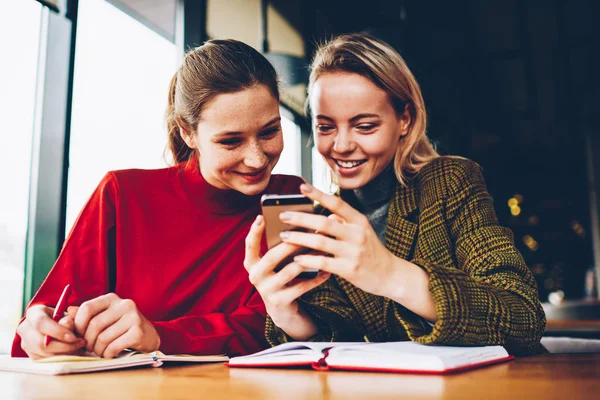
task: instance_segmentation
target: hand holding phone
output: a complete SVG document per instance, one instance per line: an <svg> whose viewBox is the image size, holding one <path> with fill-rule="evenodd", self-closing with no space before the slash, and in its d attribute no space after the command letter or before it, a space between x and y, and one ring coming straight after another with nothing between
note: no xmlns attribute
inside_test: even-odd
<svg viewBox="0 0 600 400"><path fill-rule="evenodd" d="M265 224L265 228L267 243L269 249L281 243L280 233L284 231L295 230L299 229L281 221L279 216L282 212L289 211L312 213L314 212L314 204L312 200L300 194L293 194L289 195L263 195L261 199L261 203ZM284 260L275 270L275 272L293 261L294 256L311 251L308 249L301 249ZM318 274L318 270L308 270L301 273L297 278L302 279L308 279L315 278Z"/></svg>

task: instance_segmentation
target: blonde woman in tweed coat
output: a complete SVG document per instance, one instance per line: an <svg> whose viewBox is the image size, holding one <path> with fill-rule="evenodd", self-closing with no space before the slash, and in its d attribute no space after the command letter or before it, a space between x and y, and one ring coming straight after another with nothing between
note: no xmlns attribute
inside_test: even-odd
<svg viewBox="0 0 600 400"><path fill-rule="evenodd" d="M530 354L541 350L539 343L546 324L533 277L513 242L512 232L499 224L479 166L466 158L439 157L426 136L426 111L419 85L399 54L388 44L366 34L338 36L319 48L313 61L308 93L316 146L330 168L340 189L339 196L326 195L308 184L301 186L302 193L319 203L327 215L288 212L280 215L285 222L309 230L305 232L290 231L282 234L283 243L260 257L260 243L264 228L264 220L259 216L248 233L245 264L251 280L263 298L268 312L266 335L271 345L293 340L338 341L394 341L411 340L426 344L467 345L502 345L515 354ZM299 256L278 272L273 272L279 262L296 250L299 245L319 252ZM305 268L318 268L321 272L316 279L297 282L292 279Z"/></svg>

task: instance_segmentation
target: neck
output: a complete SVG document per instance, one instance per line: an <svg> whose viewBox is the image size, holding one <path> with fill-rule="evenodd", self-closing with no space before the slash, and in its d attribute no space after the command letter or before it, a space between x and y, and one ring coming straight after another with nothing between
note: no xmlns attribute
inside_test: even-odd
<svg viewBox="0 0 600 400"><path fill-rule="evenodd" d="M180 179L182 187L189 197L191 202L203 211L215 214L233 214L246 211L248 209L259 205L260 198L260 194L253 196L249 196L232 189L221 189L214 186L207 182L200 171L199 164L196 159L180 164Z"/></svg>
<svg viewBox="0 0 600 400"><path fill-rule="evenodd" d="M353 190L353 194L363 210L367 211L376 209L389 202L393 195L396 188L396 179L392 161L379 175L362 187Z"/></svg>

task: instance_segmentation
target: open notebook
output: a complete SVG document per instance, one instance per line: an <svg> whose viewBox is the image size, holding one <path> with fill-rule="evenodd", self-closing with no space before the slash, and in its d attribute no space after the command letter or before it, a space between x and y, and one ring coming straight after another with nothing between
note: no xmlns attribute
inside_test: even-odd
<svg viewBox="0 0 600 400"><path fill-rule="evenodd" d="M28 358L18 358L4 357L0 356L0 371L22 372L29 373L49 375L56 375L82 373L102 371L143 366L148 366L159 367L165 362L205 363L206 362L223 362L228 360L228 356L222 355L192 356L190 355L166 355L158 351L150 353L143 353L132 351L124 351L118 357L111 359L107 359L94 356L70 356L70 355L50 357L34 361Z"/></svg>
<svg viewBox="0 0 600 400"><path fill-rule="evenodd" d="M436 346L408 342L366 343L335 343L295 342L287 343L247 356L232 358L227 365L231 367L276 367L309 366L317 370L347 370L409 373L442 374L456 372L514 359L502 346L466 347Z"/></svg>

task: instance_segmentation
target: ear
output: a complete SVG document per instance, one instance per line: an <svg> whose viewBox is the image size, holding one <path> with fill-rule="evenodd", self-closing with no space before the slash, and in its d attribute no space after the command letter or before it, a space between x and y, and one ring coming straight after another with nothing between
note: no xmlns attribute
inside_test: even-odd
<svg viewBox="0 0 600 400"><path fill-rule="evenodd" d="M401 138L408 134L410 126L411 126L412 118L410 114L409 108L409 104L406 104L402 113L398 116L399 120L399 137Z"/></svg>
<svg viewBox="0 0 600 400"><path fill-rule="evenodd" d="M182 139L190 149L197 149L197 145L195 139L195 138L190 128L179 118L177 120L177 124L179 128L180 135Z"/></svg>

